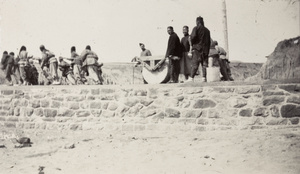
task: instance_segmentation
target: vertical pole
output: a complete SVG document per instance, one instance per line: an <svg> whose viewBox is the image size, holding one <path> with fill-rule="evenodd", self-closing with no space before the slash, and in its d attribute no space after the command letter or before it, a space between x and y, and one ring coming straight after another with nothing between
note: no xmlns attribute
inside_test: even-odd
<svg viewBox="0 0 300 174"><path fill-rule="evenodd" d="M223 27L224 31L223 29L224 35L224 46L225 50L227 53L227 58L229 58L229 51L228 40L228 36L227 21L227 15L226 4L225 0L223 0L222 3L223 20Z"/></svg>
<svg viewBox="0 0 300 174"><path fill-rule="evenodd" d="M132 84L134 84L134 74L135 66L133 66L133 79Z"/></svg>

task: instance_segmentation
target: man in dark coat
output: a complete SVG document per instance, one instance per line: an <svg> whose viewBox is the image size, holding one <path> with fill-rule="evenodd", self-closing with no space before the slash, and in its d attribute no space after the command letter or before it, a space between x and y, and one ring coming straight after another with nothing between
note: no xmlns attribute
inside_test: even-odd
<svg viewBox="0 0 300 174"><path fill-rule="evenodd" d="M203 78L202 81L206 83L206 68L208 65L208 56L210 48L211 41L210 32L204 25L204 23L203 19L200 15L198 18L197 16L196 22L197 26L194 27L192 32L191 35L191 40L193 53L192 60L192 62L191 81L193 81L194 77L195 76L199 66L200 63L202 67L202 74Z"/></svg>
<svg viewBox="0 0 300 174"><path fill-rule="evenodd" d="M1 67L5 73L5 77L8 82L8 85L11 86L13 85L11 75L13 75L14 59L14 53L12 52L8 55L7 51L4 51L1 61Z"/></svg>
<svg viewBox="0 0 300 174"><path fill-rule="evenodd" d="M170 79L171 77L170 83L178 83L178 79L180 70L180 59L182 55L181 45L180 40L176 33L174 31L172 26L169 26L167 29L168 34L170 35L169 37L167 50L166 54L166 58L169 58L169 67Z"/></svg>

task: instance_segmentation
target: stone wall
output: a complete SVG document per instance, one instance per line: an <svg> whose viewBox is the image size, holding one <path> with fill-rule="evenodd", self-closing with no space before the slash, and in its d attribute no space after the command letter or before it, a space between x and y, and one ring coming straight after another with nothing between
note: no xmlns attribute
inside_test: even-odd
<svg viewBox="0 0 300 174"><path fill-rule="evenodd" d="M186 131L190 130L201 131L207 130L252 129L272 127L295 127L299 126L300 111L300 84L287 84L283 85L268 85L205 87L182 87L171 85L160 85L118 86L49 86L27 87L1 87L0 102L0 128L35 129L50 129L84 130L88 129L101 130L120 130L125 131L162 130L166 131L171 130Z"/></svg>

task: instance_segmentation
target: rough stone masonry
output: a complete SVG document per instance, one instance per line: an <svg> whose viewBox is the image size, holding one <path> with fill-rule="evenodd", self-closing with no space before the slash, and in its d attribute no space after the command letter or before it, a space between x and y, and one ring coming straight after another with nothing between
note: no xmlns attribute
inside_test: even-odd
<svg viewBox="0 0 300 174"><path fill-rule="evenodd" d="M57 130L61 129L72 130L104 130L140 131L147 130L154 131L158 130L169 131L184 131L227 130L256 129L272 127L299 127L300 109L300 84L286 84L284 85L261 85L239 86L205 87L181 87L169 85L161 85L153 86L149 85L131 86L78 86L74 87L58 86L20 87L1 87L0 100L0 128L3 129L11 128L16 129L40 129Z"/></svg>

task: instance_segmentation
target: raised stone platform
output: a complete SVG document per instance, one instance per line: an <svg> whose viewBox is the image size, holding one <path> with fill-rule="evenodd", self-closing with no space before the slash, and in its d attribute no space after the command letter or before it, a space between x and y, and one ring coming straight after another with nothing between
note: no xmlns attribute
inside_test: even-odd
<svg viewBox="0 0 300 174"><path fill-rule="evenodd" d="M236 130L247 129L256 129L272 127L278 127L282 128L289 127L299 127L300 109L300 83L295 84L278 84L258 85L236 86L210 86L192 87L176 85L154 85L120 86L115 85L109 86L41 86L29 87L6 87L2 86L0 90L0 129L14 128L23 129L42 129L57 130L61 129L74 130L103 130L141 131L145 130L156 131L186 131L225 130L232 129Z"/></svg>

